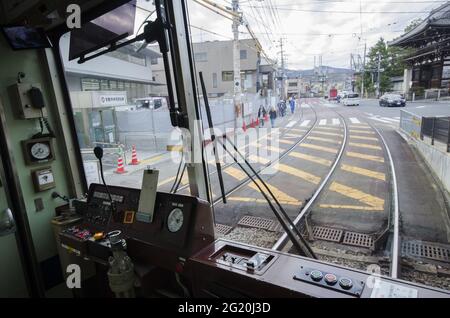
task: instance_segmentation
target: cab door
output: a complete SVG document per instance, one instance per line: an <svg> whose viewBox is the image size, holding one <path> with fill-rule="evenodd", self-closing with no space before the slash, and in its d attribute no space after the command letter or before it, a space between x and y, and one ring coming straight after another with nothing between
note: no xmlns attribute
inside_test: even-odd
<svg viewBox="0 0 450 318"><path fill-rule="evenodd" d="M23 297L29 297L28 293L19 248L16 225L13 215L11 201L8 195L7 184L5 179L4 168L1 156L0 157L0 256L0 298Z"/></svg>

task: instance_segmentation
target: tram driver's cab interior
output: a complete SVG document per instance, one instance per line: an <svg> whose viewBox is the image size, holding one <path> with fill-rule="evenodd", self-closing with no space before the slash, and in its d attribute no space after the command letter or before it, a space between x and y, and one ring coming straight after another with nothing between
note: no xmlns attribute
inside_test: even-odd
<svg viewBox="0 0 450 318"><path fill-rule="evenodd" d="M429 297L450 297L447 292L386 277L379 277L378 285L370 284L371 274L318 260L300 233L275 205L274 212L296 253L259 247L220 238L216 232L213 201L211 195L202 135L184 141L185 148L193 149L200 145L200 159L185 166L190 195L160 190L158 186L164 172L149 165L134 174L141 184L113 185L105 179L105 167L114 166L113 178L120 175L121 166L115 167L106 156L108 142L117 127L105 133L106 141L98 142L88 149L90 160L85 160L77 130L78 125L90 118L72 113L71 108L74 101L69 94L62 58L62 38L71 32L68 55L70 62L84 67L131 46L141 52L154 47L163 62L168 91L167 104L169 118L166 127L193 132L212 127L212 121L200 120L201 103L208 109L207 93L197 79L194 68L186 1L155 0L151 20L142 25L136 33L134 22L136 1L113 0L103 1L37 1L7 1L1 8L0 64L2 70L0 76L0 248L2 252L0 280L0 297L75 297L135 298L258 297L373 298L394 289L402 296ZM105 105L116 102L123 97L116 95L98 99ZM230 150L234 145L219 142L215 145ZM104 17L110 17L122 15L122 24ZM107 109L97 112L104 117ZM151 107L144 111L159 112ZM246 174L252 168L245 167ZM134 169L126 164L125 169Z"/></svg>

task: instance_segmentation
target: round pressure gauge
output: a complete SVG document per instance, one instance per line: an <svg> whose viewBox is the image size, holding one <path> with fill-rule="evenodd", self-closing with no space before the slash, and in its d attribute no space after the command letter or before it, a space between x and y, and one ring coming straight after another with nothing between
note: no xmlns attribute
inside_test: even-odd
<svg viewBox="0 0 450 318"><path fill-rule="evenodd" d="M174 208L170 213L168 217L168 221L167 223L168 229L171 233L175 233L179 231L182 228L184 219L183 211L178 208Z"/></svg>
<svg viewBox="0 0 450 318"><path fill-rule="evenodd" d="M31 148L31 155L34 159L38 160L42 160L47 159L50 155L50 148L47 144L41 143L35 143Z"/></svg>

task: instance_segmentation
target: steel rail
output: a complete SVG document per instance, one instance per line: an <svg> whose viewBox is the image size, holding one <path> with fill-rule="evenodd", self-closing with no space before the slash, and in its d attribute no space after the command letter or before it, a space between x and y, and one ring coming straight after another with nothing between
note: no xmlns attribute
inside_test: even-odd
<svg viewBox="0 0 450 318"><path fill-rule="evenodd" d="M330 170L311 198L308 202L302 209L298 215L293 222L296 227L303 218L306 215L321 193L334 173L343 155L345 148L347 144L348 136L348 127L344 117L339 113L337 111L333 110L338 116L342 118L344 127L344 139L341 148L335 161ZM281 250L284 246L288 238L285 232L283 234L273 246L271 250Z"/></svg>
<svg viewBox="0 0 450 318"><path fill-rule="evenodd" d="M310 105L309 105L312 110L313 110L315 115L315 119L314 123L302 137L293 145L288 149L278 158L276 162L271 161L266 164L258 170L257 171L258 175L259 174L265 170L268 169L274 165L280 160L284 158L296 148L300 144L304 142L309 136L313 130L315 128L316 128L318 122L318 118L316 110ZM246 185L251 182L251 179L247 177L247 178L226 193L226 197L228 197ZM214 200L213 205L214 206L218 204L221 200L221 198ZM253 177L256 175L254 174L251 176Z"/></svg>
<svg viewBox="0 0 450 318"><path fill-rule="evenodd" d="M394 205L393 210L393 227L393 236L391 256L391 261L390 276L393 278L398 278L400 271L399 259L400 241L400 237L399 233L400 229L399 222L399 200L397 178L396 173L395 166L391 152L387 143L385 139L381 133L376 127L372 126L379 136L382 142L385 149L390 162L390 167L391 173L393 201Z"/></svg>
<svg viewBox="0 0 450 318"><path fill-rule="evenodd" d="M280 136L281 138L285 135L292 131L293 129L297 129L293 126L284 131L283 132ZM234 162L230 162L232 163L225 164L222 168L223 171L227 168L237 164ZM317 122L317 115L315 111L312 106L308 104L309 108L313 111L316 118L315 123ZM188 184L179 188L177 192L181 191L189 187L189 185ZM301 113L300 122L304 117L304 111L305 110L301 109ZM209 173L209 177L217 173L217 170L214 170ZM286 151L291 151L293 147L294 148L299 144L295 144L290 148ZM251 146L246 144L245 149L246 151L248 147L250 147ZM269 165L272 163L270 162L265 165ZM259 173L263 170L258 170L258 174ZM306 133L310 132L308 130ZM301 138L305 137L303 135ZM261 137L258 141L262 139ZM267 134L265 137L268 136ZM266 167L261 168L262 169ZM310 130L312 129L311 127Z"/></svg>

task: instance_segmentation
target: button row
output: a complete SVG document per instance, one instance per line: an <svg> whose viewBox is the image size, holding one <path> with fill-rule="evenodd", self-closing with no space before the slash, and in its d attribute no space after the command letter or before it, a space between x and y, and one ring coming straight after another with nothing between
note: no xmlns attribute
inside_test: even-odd
<svg viewBox="0 0 450 318"><path fill-rule="evenodd" d="M324 276L322 272L318 270L312 270L310 274L311 279L316 282L320 282L323 278L328 285L333 286L337 284L338 280L337 276L333 274L327 274ZM353 286L353 284L352 280L348 278L343 277L339 279L339 283L340 287L346 290L350 290Z"/></svg>

